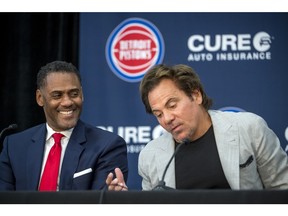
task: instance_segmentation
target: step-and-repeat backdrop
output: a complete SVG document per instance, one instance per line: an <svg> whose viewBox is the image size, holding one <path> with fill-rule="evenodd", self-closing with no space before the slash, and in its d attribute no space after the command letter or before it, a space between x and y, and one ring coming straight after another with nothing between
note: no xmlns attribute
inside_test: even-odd
<svg viewBox="0 0 288 216"><path fill-rule="evenodd" d="M288 13L81 13L80 18L80 64L79 68L83 78L84 103L82 119L94 125L118 134L126 140L128 149L129 173L128 185L130 189L141 190L141 180L137 170L139 152L147 142L161 134L162 130L153 116L146 114L138 89L140 80L148 69L155 64L162 63L171 65L178 64L186 64L194 68L199 75L209 96L213 98L214 102L213 109L221 109L229 111L246 111L253 112L263 117L278 136L284 150L288 153L288 53Z"/></svg>

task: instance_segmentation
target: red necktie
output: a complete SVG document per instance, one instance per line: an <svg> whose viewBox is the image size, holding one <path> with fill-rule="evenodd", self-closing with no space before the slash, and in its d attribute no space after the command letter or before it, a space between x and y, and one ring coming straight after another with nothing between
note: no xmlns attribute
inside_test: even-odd
<svg viewBox="0 0 288 216"><path fill-rule="evenodd" d="M57 182L59 171L60 160L61 154L61 139L64 135L59 133L55 133L51 136L53 136L55 143L52 147L49 153L45 166L42 176L39 188L39 191L56 191L57 187Z"/></svg>

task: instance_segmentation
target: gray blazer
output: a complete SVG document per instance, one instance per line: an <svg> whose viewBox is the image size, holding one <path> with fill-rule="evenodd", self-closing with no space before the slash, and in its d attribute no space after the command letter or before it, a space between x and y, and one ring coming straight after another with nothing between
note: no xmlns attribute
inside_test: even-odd
<svg viewBox="0 0 288 216"><path fill-rule="evenodd" d="M286 153L281 146L279 140L275 134L267 125L263 118L255 114L247 112L240 112L238 113L209 110L212 121L218 151L223 170L231 189L261 189L265 188L274 189L288 189L288 158ZM165 167L174 151L174 140L170 133L166 132L156 139L149 142L139 154L138 169L139 174L142 178L142 190L151 190L157 185L163 174ZM175 165L173 160L164 179L166 186L175 188Z"/></svg>

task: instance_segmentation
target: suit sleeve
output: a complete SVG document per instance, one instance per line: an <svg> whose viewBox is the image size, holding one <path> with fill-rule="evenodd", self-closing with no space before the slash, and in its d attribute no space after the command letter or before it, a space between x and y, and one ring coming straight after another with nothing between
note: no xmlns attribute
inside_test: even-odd
<svg viewBox="0 0 288 216"><path fill-rule="evenodd" d="M107 142L103 151L100 155L98 159L94 178L91 189L102 189L106 188L106 180L107 176L110 172L114 173L114 177L115 176L114 169L118 167L119 168L120 168L123 173L124 178L126 183L128 179L128 169L127 150L127 146L125 141L122 137L118 136L114 137L110 136L112 137L108 138Z"/></svg>
<svg viewBox="0 0 288 216"><path fill-rule="evenodd" d="M8 149L8 137L6 137L4 141L3 149L0 155L0 190L4 191L5 190L15 190L15 179L13 173L13 172L9 158Z"/></svg>
<svg viewBox="0 0 288 216"><path fill-rule="evenodd" d="M149 176L148 172L147 163L145 163L145 155L144 157L145 152L142 150L139 155L138 164L138 172L139 174L142 178L142 190L152 190L152 186Z"/></svg>
<svg viewBox="0 0 288 216"><path fill-rule="evenodd" d="M274 132L270 129L265 121L261 117L257 117L255 122L254 129L252 129L257 155L256 161L257 160L258 171L261 177L264 187L268 189L288 189L288 158L286 153L281 146L278 138Z"/></svg>

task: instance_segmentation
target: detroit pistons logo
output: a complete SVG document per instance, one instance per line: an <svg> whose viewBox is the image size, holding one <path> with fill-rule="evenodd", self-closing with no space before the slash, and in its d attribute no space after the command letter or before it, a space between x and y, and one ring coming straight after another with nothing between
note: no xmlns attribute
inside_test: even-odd
<svg viewBox="0 0 288 216"><path fill-rule="evenodd" d="M152 23L146 20L138 18L131 18L124 21L118 25L110 35L107 41L106 46L106 58L109 66L116 76L125 81L130 82L136 82L140 81L149 68L153 66L162 62L164 54L164 44L161 33L159 31Z"/></svg>

